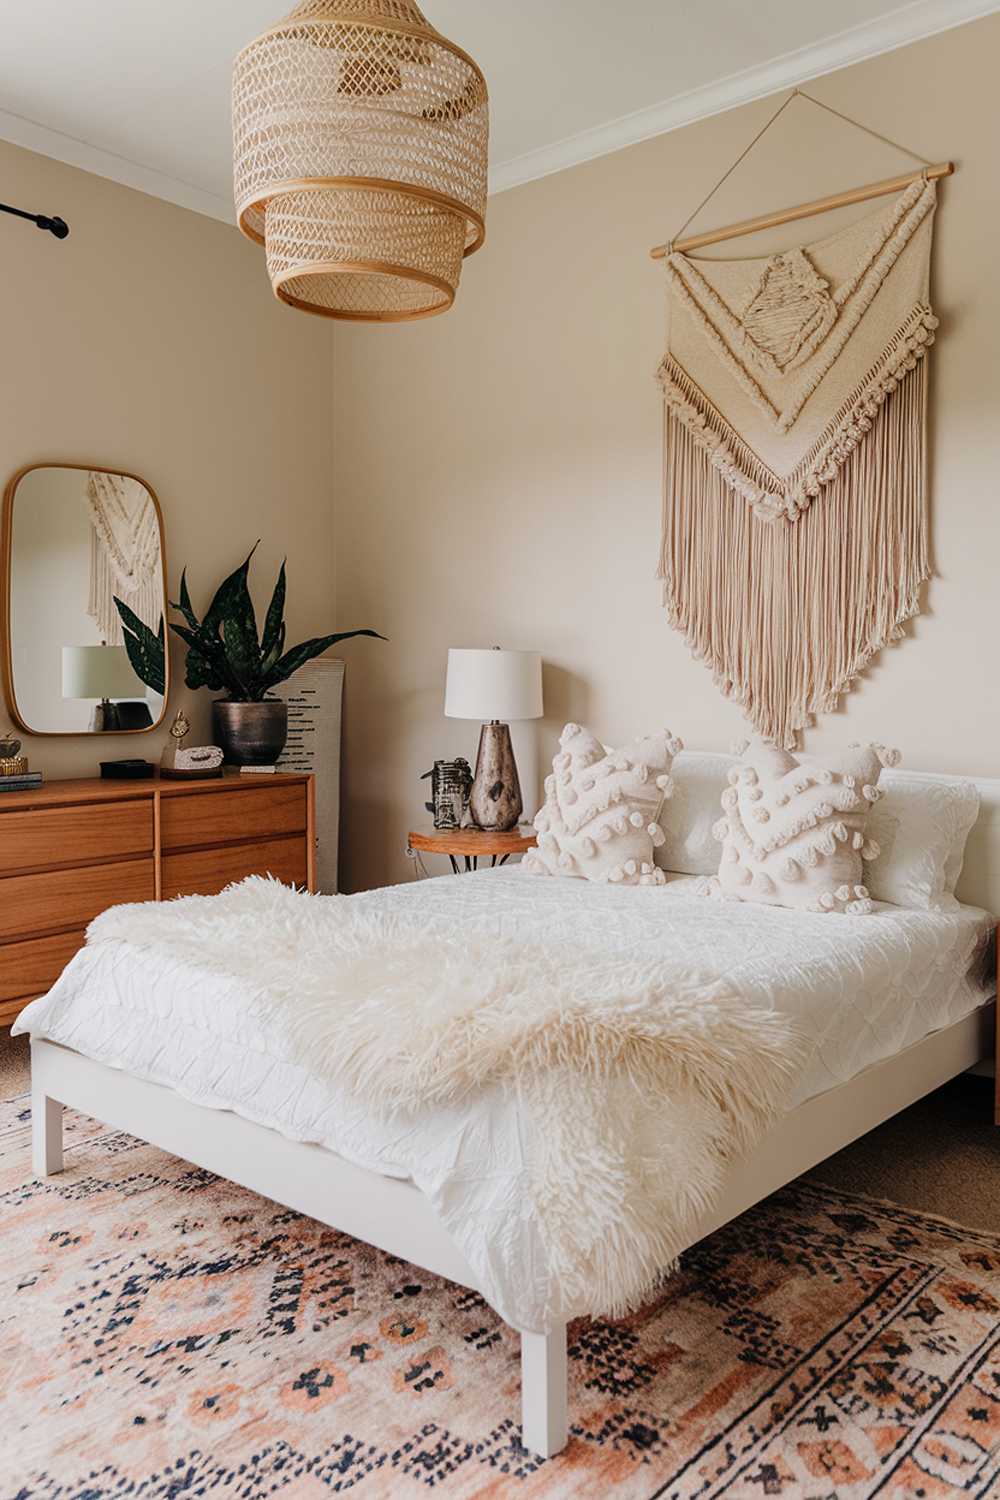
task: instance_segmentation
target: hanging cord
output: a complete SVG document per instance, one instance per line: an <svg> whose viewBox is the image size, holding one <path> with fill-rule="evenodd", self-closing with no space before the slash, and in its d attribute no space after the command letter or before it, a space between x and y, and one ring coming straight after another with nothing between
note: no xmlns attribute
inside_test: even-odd
<svg viewBox="0 0 1000 1500"><path fill-rule="evenodd" d="M798 97L823 110L893 149L913 157L924 165L925 169L931 167L933 163L918 153L896 142L799 89L795 88L766 122L741 153L717 181L668 242L667 253L672 253L675 244L710 200L740 165L793 101Z"/></svg>
<svg viewBox="0 0 1000 1500"><path fill-rule="evenodd" d="M873 138L903 154L911 156L928 168L935 164L930 159L878 132L799 89L793 91L793 97L797 95L806 101L834 116L849 125L862 131Z"/></svg>

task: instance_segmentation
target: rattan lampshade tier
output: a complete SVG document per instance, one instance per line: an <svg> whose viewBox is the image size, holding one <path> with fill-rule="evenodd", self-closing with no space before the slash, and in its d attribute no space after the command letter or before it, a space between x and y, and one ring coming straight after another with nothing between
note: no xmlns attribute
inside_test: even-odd
<svg viewBox="0 0 1000 1500"><path fill-rule="evenodd" d="M432 315L452 306L464 258L483 244L487 184L488 94L482 72L467 55L432 29L412 0L307 0L244 49L235 62L233 97L235 202L241 231L264 246L274 293L287 303L321 315L358 320L397 321Z"/></svg>

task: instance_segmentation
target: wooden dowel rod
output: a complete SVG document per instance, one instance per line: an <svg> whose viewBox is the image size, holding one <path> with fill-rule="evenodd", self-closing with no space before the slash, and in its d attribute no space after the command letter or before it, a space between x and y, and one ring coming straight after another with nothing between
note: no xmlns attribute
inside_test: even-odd
<svg viewBox="0 0 1000 1500"><path fill-rule="evenodd" d="M903 190L925 175L922 170L887 179L865 186L834 194L793 207L679 239L672 246L673 250L686 252L765 229L778 226L834 209L866 201ZM933 180L952 174L955 165L949 160L926 168L926 177ZM653 248L650 253L653 259L662 259L671 251L671 245L665 244Z"/></svg>

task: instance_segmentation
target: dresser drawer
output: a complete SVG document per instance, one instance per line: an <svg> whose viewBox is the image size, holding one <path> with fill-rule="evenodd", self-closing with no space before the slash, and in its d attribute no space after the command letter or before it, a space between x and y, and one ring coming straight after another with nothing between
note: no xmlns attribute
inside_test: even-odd
<svg viewBox="0 0 1000 1500"><path fill-rule="evenodd" d="M84 943L84 930L22 941L0 946L0 1003L18 999L31 998L47 991L59 976L65 966Z"/></svg>
<svg viewBox="0 0 1000 1500"><path fill-rule="evenodd" d="M164 850L188 849L305 831L306 825L306 786L300 783L288 786L246 787L220 792L169 795L161 798L161 842Z"/></svg>
<svg viewBox="0 0 1000 1500"><path fill-rule="evenodd" d="M154 862L151 858L97 865L82 870L66 869L26 875L15 875L0 879L0 941L58 930L84 927L100 912L117 903L153 900L155 891Z"/></svg>
<svg viewBox="0 0 1000 1500"><path fill-rule="evenodd" d="M152 851L154 834L152 798L106 805L73 805L7 813L0 811L0 877L16 871L75 865L90 865L94 860L120 857Z"/></svg>
<svg viewBox="0 0 1000 1500"><path fill-rule="evenodd" d="M307 880L306 835L299 836L164 855L162 861L162 898L167 899L188 894L214 895L230 883L254 874L270 874L285 883L305 887ZM251 794L250 800L255 802L257 794Z"/></svg>

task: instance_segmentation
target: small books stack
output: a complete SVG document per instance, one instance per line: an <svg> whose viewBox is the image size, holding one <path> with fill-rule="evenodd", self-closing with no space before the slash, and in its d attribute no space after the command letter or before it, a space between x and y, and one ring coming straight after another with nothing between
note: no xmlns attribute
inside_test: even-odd
<svg viewBox="0 0 1000 1500"><path fill-rule="evenodd" d="M27 757L20 754L22 744L11 731L0 735L0 791L12 791L35 787L43 782L42 772L33 772L29 770Z"/></svg>
<svg viewBox="0 0 1000 1500"><path fill-rule="evenodd" d="M39 771L25 771L17 774L0 774L0 792L30 789L43 783L43 774Z"/></svg>

